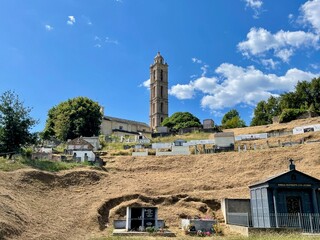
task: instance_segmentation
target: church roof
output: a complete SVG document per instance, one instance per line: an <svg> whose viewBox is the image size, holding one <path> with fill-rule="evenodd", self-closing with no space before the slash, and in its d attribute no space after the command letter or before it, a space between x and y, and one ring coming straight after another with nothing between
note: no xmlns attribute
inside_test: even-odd
<svg viewBox="0 0 320 240"><path fill-rule="evenodd" d="M144 126L148 128L150 128L148 124L141 122L130 120L118 118L109 116L104 116L104 120L114 121L130 124L134 124Z"/></svg>

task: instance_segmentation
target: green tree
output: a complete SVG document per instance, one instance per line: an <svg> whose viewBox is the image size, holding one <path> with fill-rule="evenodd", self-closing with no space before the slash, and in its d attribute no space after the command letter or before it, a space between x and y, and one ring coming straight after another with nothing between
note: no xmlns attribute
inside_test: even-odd
<svg viewBox="0 0 320 240"><path fill-rule="evenodd" d="M244 120L241 119L239 114L237 110L233 109L232 109L223 116L221 123L222 123L222 127L226 129L231 128L246 127Z"/></svg>
<svg viewBox="0 0 320 240"><path fill-rule="evenodd" d="M316 78L311 81L311 94L313 99L313 103L315 110L320 110L320 77L318 78Z"/></svg>
<svg viewBox="0 0 320 240"><path fill-rule="evenodd" d="M19 99L18 95L11 91L5 91L0 97L0 152L5 153L9 153L9 158L11 158L13 152L20 152L21 148L29 144L34 143L35 139L34 134L30 133L31 128L38 122L30 116L31 108L25 107Z"/></svg>
<svg viewBox="0 0 320 240"><path fill-rule="evenodd" d="M256 107L254 111L254 116L251 123L251 126L268 124L272 123L272 118L275 116L280 116L280 122L286 122L294 120L300 116L308 111L319 113L320 111L320 78L313 78L310 82L306 81L299 81L295 87L295 91L281 94L280 97L275 97L271 96L267 102L263 101L259 102Z"/></svg>
<svg viewBox="0 0 320 240"><path fill-rule="evenodd" d="M68 139L72 139L76 137L83 136L88 136L99 135L100 127L102 119L102 115L99 104L86 97L75 97L77 98L70 99L55 106L48 111L48 116L45 129L41 136L45 139L47 139L51 137L55 137L61 140L65 141Z"/></svg>
<svg viewBox="0 0 320 240"><path fill-rule="evenodd" d="M269 124L268 113L267 107L267 103L264 101L260 101L257 105L255 109L254 110L254 117L253 117L250 125L252 126L256 126Z"/></svg>
<svg viewBox="0 0 320 240"><path fill-rule="evenodd" d="M179 129L191 127L201 127L201 124L199 119L190 113L188 112L177 112L172 115L172 116L165 118L161 125L164 126L169 127L167 128L171 129L175 131L178 131Z"/></svg>
<svg viewBox="0 0 320 240"><path fill-rule="evenodd" d="M261 101L259 102L254 110L254 116L252 120L250 125L252 126L256 126L270 124L272 123L272 118L281 114L280 102L280 98L278 97L271 96L267 101Z"/></svg>

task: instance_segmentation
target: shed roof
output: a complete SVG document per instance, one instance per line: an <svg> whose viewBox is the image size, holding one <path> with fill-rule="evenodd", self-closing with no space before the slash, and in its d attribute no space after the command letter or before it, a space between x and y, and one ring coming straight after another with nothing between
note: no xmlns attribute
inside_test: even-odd
<svg viewBox="0 0 320 240"><path fill-rule="evenodd" d="M85 140L81 137L77 138L76 138L68 142L67 141L67 146L82 146L82 147L86 146L86 149L90 150L94 149L94 146L92 144ZM83 147L82 149L84 149Z"/></svg>

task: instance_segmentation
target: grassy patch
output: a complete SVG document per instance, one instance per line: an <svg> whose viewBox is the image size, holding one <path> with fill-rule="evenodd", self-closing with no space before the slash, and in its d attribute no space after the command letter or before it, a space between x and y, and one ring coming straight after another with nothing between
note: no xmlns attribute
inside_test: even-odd
<svg viewBox="0 0 320 240"><path fill-rule="evenodd" d="M39 159L33 160L29 159L25 159L21 161L23 162L22 163L31 167L34 168L45 171L56 172L63 170L67 170L82 166L88 166L88 164L86 163L79 163L71 162L71 163L56 161L43 160Z"/></svg>
<svg viewBox="0 0 320 240"><path fill-rule="evenodd" d="M160 137L154 138L153 137L152 142L172 142L178 139L189 140L200 140L209 139L212 133L195 132L193 133L189 133L181 135L170 136L166 137Z"/></svg>
<svg viewBox="0 0 320 240"><path fill-rule="evenodd" d="M17 170L23 168L27 167L23 164L23 162L22 164L20 160L9 160L2 157L0 157L0 171L12 171Z"/></svg>
<svg viewBox="0 0 320 240"><path fill-rule="evenodd" d="M20 169L29 167L45 171L54 172L71 169L78 167L85 166L89 166L88 163L78 163L70 162L72 163L54 161L44 160L39 159L33 160L25 158L26 159L14 160L10 160L0 157L0 171L12 171Z"/></svg>

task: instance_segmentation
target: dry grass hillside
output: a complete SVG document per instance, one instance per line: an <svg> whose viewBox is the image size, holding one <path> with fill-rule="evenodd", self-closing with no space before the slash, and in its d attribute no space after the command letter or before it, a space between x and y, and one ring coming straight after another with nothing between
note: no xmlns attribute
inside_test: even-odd
<svg viewBox="0 0 320 240"><path fill-rule="evenodd" d="M196 216L215 216L221 219L220 204L220 198L245 198L249 197L248 185L288 169L288 158L294 158L298 169L320 179L320 142L286 147L255 150L240 153L236 152L201 155L166 157L133 157L123 156L106 158L107 165L105 171L84 168L53 173L30 169L23 169L10 172L0 172L0 239L89 239L95 236L101 236L109 234L108 230L114 218L124 217L126 205L151 205L159 207L159 217L166 220L166 224L172 228L178 227L181 217ZM254 133L258 131L263 132L276 126L265 126L253 128L235 129L236 134ZM320 122L320 118L315 118L311 120L301 120L297 122L278 126L289 129L294 125L304 125ZM307 133L300 136L309 139L320 139L320 133Z"/></svg>

